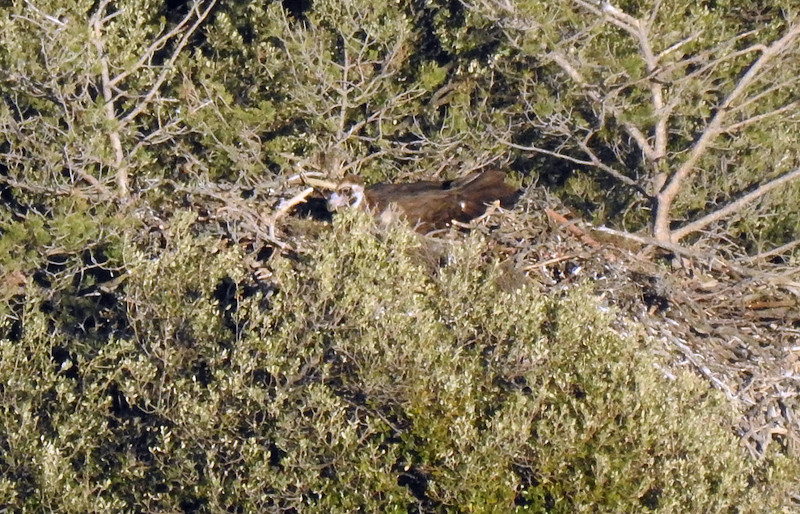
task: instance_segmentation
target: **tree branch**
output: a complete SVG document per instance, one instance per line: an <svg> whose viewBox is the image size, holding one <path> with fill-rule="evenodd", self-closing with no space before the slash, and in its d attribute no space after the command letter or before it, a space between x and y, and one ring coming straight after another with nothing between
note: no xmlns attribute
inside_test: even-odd
<svg viewBox="0 0 800 514"><path fill-rule="evenodd" d="M105 43L105 23L117 15L119 11L106 15L106 9L111 5L111 0L102 0L90 18L91 41L97 51L100 68L100 88L103 96L105 117L109 127L107 132L113 153L113 161L110 166L114 169L117 186L117 195L125 199L129 194L129 184L128 167L125 162L125 155L122 145L122 133L126 126L148 107L171 71L175 62L191 36L206 18L217 1L209 0L204 11L199 11L200 0L195 1L189 13L172 29L151 43L136 63L127 70L111 78L109 60L106 54ZM169 60L163 65L160 73L146 94L127 115L120 119L116 111L116 105L119 100L128 96L122 93L116 94L117 86L125 79L143 67L159 49L163 48L171 38L180 33L184 32L172 53ZM192 17L195 17L194 23L186 30L186 26ZM82 178L87 179L86 174L81 174Z"/></svg>
<svg viewBox="0 0 800 514"><path fill-rule="evenodd" d="M758 77L760 72L773 58L784 50L787 46L791 45L800 33L800 20L797 20L782 37L768 46L749 68L723 102L699 138L693 146L688 157L657 194L658 200L654 230L655 236L660 240L667 240L671 238L669 226L669 213L673 202L684 181L694 170L696 164L705 153L711 143L722 131L722 124L732 104L738 100Z"/></svg>
<svg viewBox="0 0 800 514"><path fill-rule="evenodd" d="M752 124L777 115L796 107L800 106L800 102L794 101L775 110L748 118L736 123L722 127L721 131L729 133L740 129Z"/></svg>
<svg viewBox="0 0 800 514"><path fill-rule="evenodd" d="M721 219L735 212L751 202L780 186L799 177L800 177L800 166L760 186L753 191L743 196L721 209L703 217L678 229L672 231L672 241L676 242L690 234L696 232Z"/></svg>
<svg viewBox="0 0 800 514"><path fill-rule="evenodd" d="M551 156L578 164L598 168L625 184L631 187L645 196L648 196L646 191L637 182L604 163L598 158L584 144L580 144L583 150L591 158L588 160L576 158L568 155L531 145L525 146L517 144L497 136L498 141L512 148L520 150L533 152Z"/></svg>
<svg viewBox="0 0 800 514"><path fill-rule="evenodd" d="M785 253L800 245L800 238L790 242L768 251L762 252L747 258L746 261L748 263L766 259L771 257Z"/></svg>
<svg viewBox="0 0 800 514"><path fill-rule="evenodd" d="M114 87L133 73L137 72L145 63L151 59L155 53L165 46L167 42L180 32L190 20L191 16L187 15L174 27L168 32L157 39L145 50L139 60L135 63L127 70L120 73L110 80L109 86Z"/></svg>
<svg viewBox="0 0 800 514"><path fill-rule="evenodd" d="M122 127L137 117L140 113L146 109L171 71L175 62L191 36L207 17L218 0L209 0L206 8L202 13L198 11L199 1L196 1L193 5L192 10L186 17L190 17L193 11L197 16L192 25L183 35L169 59L162 67L162 70L150 90L131 112L128 113L121 121Z"/></svg>
<svg viewBox="0 0 800 514"><path fill-rule="evenodd" d="M712 139L719 135L721 125L730 107L746 90L757 77L758 72L776 55L780 52L800 34L800 21L797 21L784 36L765 49L737 84L733 91L727 96L707 127L693 147L690 155L661 192L664 197L674 197L682 182L687 175L692 172L695 164L704 153Z"/></svg>
<svg viewBox="0 0 800 514"><path fill-rule="evenodd" d="M124 154L121 141L120 130L113 100L113 89L110 84L109 62L105 52L105 46L103 38L103 13L111 0L103 0L90 19L90 24L92 31L91 40L97 51L100 64L101 76L101 88L104 99L104 107L106 120L109 124L108 135L111 146L114 153L114 161L112 165L116 175L118 196L125 198L129 195L128 176L127 170L124 166ZM85 178L85 174L80 175Z"/></svg>

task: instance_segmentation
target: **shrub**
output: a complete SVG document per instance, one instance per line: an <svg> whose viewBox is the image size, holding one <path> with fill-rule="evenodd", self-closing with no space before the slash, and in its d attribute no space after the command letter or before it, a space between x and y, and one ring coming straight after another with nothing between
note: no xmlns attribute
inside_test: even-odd
<svg viewBox="0 0 800 514"><path fill-rule="evenodd" d="M304 512L507 511L515 509L537 512L628 511L744 512L775 511L791 482L792 465L779 455L763 463L749 460L730 431L733 414L725 400L688 372L668 378L647 351L648 340L611 329L611 315L584 289L559 298L544 297L531 287L502 288L503 269L478 236L452 242L438 250L403 226L382 228L358 213L345 213L300 261L276 256L271 262L272 282L253 282L240 250L193 232L194 216L180 213L165 233L166 246L155 255L129 246L124 257L130 276L117 293L124 296L129 332L99 345L87 343L51 322L36 291L27 291L21 339L1 342L0 377L4 400L0 409L0 496L8 509L67 511L263 511L293 508Z"/></svg>

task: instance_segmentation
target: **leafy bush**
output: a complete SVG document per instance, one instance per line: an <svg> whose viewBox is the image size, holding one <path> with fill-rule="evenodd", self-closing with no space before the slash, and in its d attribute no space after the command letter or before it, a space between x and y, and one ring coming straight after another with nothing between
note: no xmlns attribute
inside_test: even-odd
<svg viewBox="0 0 800 514"><path fill-rule="evenodd" d="M748 459L729 430L733 414L723 398L687 372L669 379L646 352L647 340L615 331L600 303L581 289L561 298L545 298L532 288L503 289L502 268L477 236L437 249L402 226L385 229L357 213L338 215L335 227L300 261L275 256L270 263L271 282L253 281L239 249L194 233L194 215L179 212L164 233L165 247L157 252L128 245L123 255L129 278L115 290L127 327L98 344L57 322L38 292L29 286L24 304L22 337L0 341L3 403L0 407L0 504L11 510L71 512L118 511L263 511L293 508L303 512L507 511L560 512L608 511L772 512L784 499L794 470L781 456L759 464Z"/></svg>

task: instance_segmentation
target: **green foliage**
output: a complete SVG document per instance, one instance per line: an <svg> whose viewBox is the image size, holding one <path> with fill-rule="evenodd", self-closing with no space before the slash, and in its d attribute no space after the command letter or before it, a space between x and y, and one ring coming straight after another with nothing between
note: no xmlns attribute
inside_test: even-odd
<svg viewBox="0 0 800 514"><path fill-rule="evenodd" d="M560 299L543 297L532 288L502 289L502 269L476 236L437 252L404 226L381 228L359 213L344 213L301 263L278 257L271 262L272 282L253 290L239 250L193 233L195 216L184 212L170 221L160 252L128 247L124 253L128 279L116 291L131 328L92 346L64 325L52 324L35 289L27 290L21 340L0 340L0 379L4 385L0 424L4 452L0 475L0 501L10 509L64 512L208 510L260 511L293 508L306 512L449 511L617 512L650 509L659 511L768 512L783 500L792 465L783 458L756 464L747 458L730 432L732 414L725 400L687 372L670 380L647 353L646 340L620 334L610 327L610 317L587 291L577 290Z"/></svg>
<svg viewBox="0 0 800 514"><path fill-rule="evenodd" d="M0 210L3 338L0 342L0 505L8 510L81 512L206 510L334 512L476 511L605 512L656 510L664 512L774 512L797 477L797 466L776 454L756 463L742 453L730 431L734 416L725 400L686 372L669 379L652 357L647 338L615 331L601 304L584 289L549 299L532 288L503 289L503 270L476 235L438 250L403 227L377 227L357 213L337 215L334 229L308 245L300 260L274 256L270 283L253 279L241 249L204 234L195 214L177 210L172 181L263 181L265 167L289 174L310 167L334 175L347 166L371 180L413 175L444 175L497 158L531 157L500 140L539 145L582 161L586 147L646 189L658 171L674 172L753 60L746 46L779 37L788 22L775 3L718 2L718 10L690 1L662 2L650 28L655 53L675 47L657 71L671 114L665 158L647 163L625 125L652 139L661 111L652 107L652 77L636 40L570 2L519 1L513 13L453 2L316 1L306 12L287 13L280 2L219 2L196 38L167 66L176 38L156 53L153 43L175 23L164 18L160 1L109 2L99 38L90 24L97 2L46 0L0 6L0 162L4 210ZM761 113L793 106L797 56L788 51L783 66L771 67L731 121L759 120L731 128L712 145L674 206L674 216L693 219L797 163L796 110L758 118ZM630 191L609 199L611 187L573 161L562 194L601 221L643 227L650 218ZM773 193L730 222L729 232L755 246L797 237L797 215L775 216L776 205L793 205L799 193L796 184ZM129 171L137 197L120 207L96 195L121 167ZM102 93L104 62L114 78L112 117ZM630 0L619 5L633 16L645 16L653 3ZM123 163L117 163L111 135L119 136ZM151 93L150 103L130 120L126 118ZM565 168L526 170L544 175ZM563 56L575 70L555 64Z"/></svg>
<svg viewBox="0 0 800 514"><path fill-rule="evenodd" d="M98 276L114 275L121 262L121 234L135 224L133 220L118 216L101 206L90 208L83 202L70 199L54 200L53 210L45 214L29 211L24 218L16 219L7 211L0 212L3 227L0 233L0 267L3 271L3 280L0 284L0 319L13 314L17 310L15 299L19 293L18 288L31 277L38 276L40 283L49 283L59 292L64 288L72 295L78 290L96 285ZM68 316L68 324L81 322ZM76 303L87 303L87 298L79 299Z"/></svg>
<svg viewBox="0 0 800 514"><path fill-rule="evenodd" d="M471 18L457 3L436 1L423 5L404 3L376 4L367 0L315 2L312 8L301 13L288 13L278 4L225 4L209 31L208 46L215 57L197 56L186 71L198 87L198 103L209 107L191 114L189 124L204 137L213 167L225 172L219 146L209 141L213 138L226 144L226 151L241 152L241 147L226 142L244 132L235 125L244 106L252 106L264 98L274 103L274 116L262 118L262 124L247 123L251 140L258 139L262 154L247 153L251 162L271 161L292 174L300 163L336 178L344 165L366 177L369 181L390 179L400 174L435 174L444 159L479 164L488 153L500 154L500 144L486 138L487 120L472 107L486 101L493 74L487 64L499 35L494 31L482 31L486 21ZM217 102L217 91L221 87L239 102ZM252 170L236 161L236 168L249 175ZM247 45L240 43L243 33L249 38Z"/></svg>
<svg viewBox="0 0 800 514"><path fill-rule="evenodd" d="M4 230L0 242L0 265L6 268L22 262L27 262L34 265L38 264L35 260L36 253L31 246L39 247L48 243L52 236L46 231L44 220L38 216L32 216L23 221L5 221Z"/></svg>
<svg viewBox="0 0 800 514"><path fill-rule="evenodd" d="M4 100L0 105L0 127L5 140L0 155L10 174L24 184L33 184L47 191L63 191L75 186L111 189L117 173L124 169L134 182L161 177L166 171L147 150L158 148L159 160L170 163L177 158L174 151L187 132L184 120L185 110L176 106L177 86L173 81L178 74L174 66L168 64L170 50L179 53L175 34L170 38L164 36L171 28L161 14L163 3L149 0L125 0L109 2L47 0L31 4L16 2L0 7L0 82Z"/></svg>

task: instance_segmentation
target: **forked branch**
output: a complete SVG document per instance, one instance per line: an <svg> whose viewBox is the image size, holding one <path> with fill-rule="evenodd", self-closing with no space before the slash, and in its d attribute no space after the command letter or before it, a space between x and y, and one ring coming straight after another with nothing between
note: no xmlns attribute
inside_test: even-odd
<svg viewBox="0 0 800 514"><path fill-rule="evenodd" d="M765 48L761 54L754 62L723 101L716 113L691 149L688 157L677 170L658 193L654 225L654 236L661 241L673 241L673 235L670 230L670 213L673 203L686 179L694 172L696 164L706 152L714 140L724 132L724 123L733 106L738 102L760 76L762 71L775 58L796 42L800 32L800 19L794 22L783 36ZM758 196L743 203L738 203L749 197L749 194L733 204L740 207ZM725 207L724 212L730 213L734 211ZM683 231L684 237L688 232Z"/></svg>
<svg viewBox="0 0 800 514"><path fill-rule="evenodd" d="M91 42L97 51L100 68L100 87L103 97L105 118L108 123L108 137L113 153L113 160L110 166L114 170L118 197L123 199L129 197L129 174L122 142L122 135L126 126L149 108L169 75L173 70L173 65L185 47L192 35L207 17L217 0L208 0L204 9L200 10L201 1L197 0L183 19L173 28L156 39L143 53L134 65L111 78L111 66L106 50L106 22L116 16L118 12L106 15L106 10L111 4L111 0L102 0L90 18ZM156 53L178 35L181 36L171 53L170 57L162 66L161 71L147 92L125 116L120 118L117 113L116 105L121 100L123 95L114 96L124 79L136 73L150 63ZM188 23L194 18L194 22L187 28Z"/></svg>

